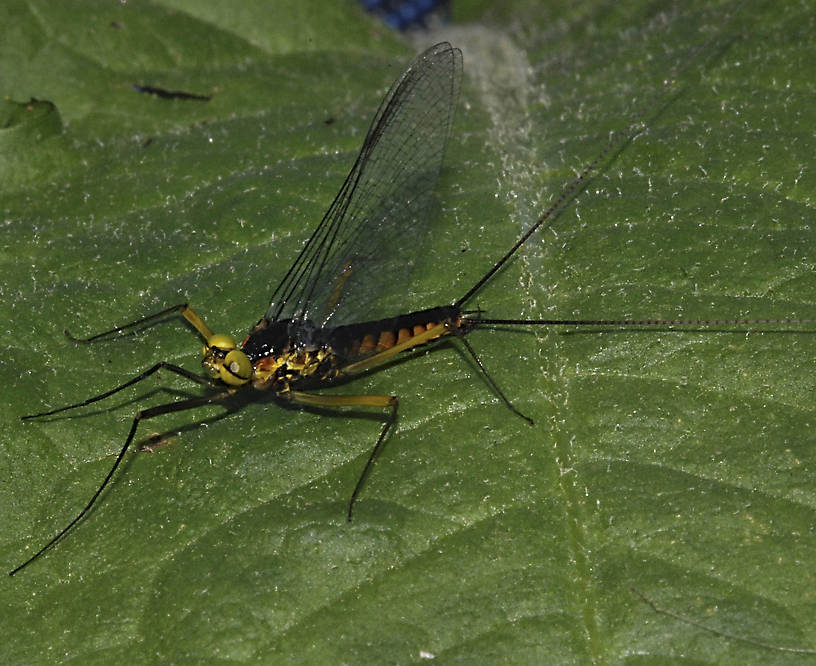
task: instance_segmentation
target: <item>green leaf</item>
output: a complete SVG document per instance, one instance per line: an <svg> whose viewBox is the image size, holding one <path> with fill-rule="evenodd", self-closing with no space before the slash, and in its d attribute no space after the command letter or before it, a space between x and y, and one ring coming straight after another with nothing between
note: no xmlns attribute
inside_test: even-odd
<svg viewBox="0 0 816 666"><path fill-rule="evenodd" d="M407 43L360 12L355 3L284 3L125 3L6 2L0 26L1 320L4 324L1 554L8 570L22 562L77 514L107 473L138 409L196 394L196 388L166 373L92 407L23 423L18 417L73 403L114 387L162 359L198 371L200 342L185 326L168 323L107 343L76 345L61 334L89 335L180 302L190 302L213 328L241 336L264 312L272 290L343 182L380 98L418 49L448 38L465 51L465 89L441 182L433 247L416 279L387 275L406 310L450 303L470 287L630 120L642 118L648 128L603 162L599 176L468 303L496 317L667 318L812 317L816 290L811 223L814 197L813 12L810 7L651 3L463 3L456 6L460 24ZM533 428L508 411L455 343L420 351L331 392L400 394L400 419L363 489L352 524L345 523L344 506L382 425L382 415L285 409L268 400L229 414L215 407L144 422L137 438L143 444L156 432L167 446L129 456L91 514L47 555L3 584L3 663L219 662L394 663L438 661L787 663L797 655L715 634L648 606L632 586L663 608L722 632L778 647L816 648L813 580L816 464L810 399L816 346L812 325L640 330L475 330L468 339L513 404L537 421ZM168 99L138 92L133 85L188 92L210 100Z"/></svg>

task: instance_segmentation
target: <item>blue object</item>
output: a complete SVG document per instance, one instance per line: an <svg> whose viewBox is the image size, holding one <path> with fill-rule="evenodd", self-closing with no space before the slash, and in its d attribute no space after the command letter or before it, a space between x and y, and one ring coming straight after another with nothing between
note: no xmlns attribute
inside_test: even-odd
<svg viewBox="0 0 816 666"><path fill-rule="evenodd" d="M449 0L358 0L368 12L376 14L388 25L393 28L401 31L414 28L427 28L427 21L431 18L443 18L447 13Z"/></svg>

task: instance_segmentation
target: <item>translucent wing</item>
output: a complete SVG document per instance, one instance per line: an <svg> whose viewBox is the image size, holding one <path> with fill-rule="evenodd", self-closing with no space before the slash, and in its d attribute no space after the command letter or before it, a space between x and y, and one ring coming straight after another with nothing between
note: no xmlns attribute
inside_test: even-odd
<svg viewBox="0 0 816 666"><path fill-rule="evenodd" d="M443 41L420 54L391 88L378 109L355 163L323 219L274 293L266 317L270 321L289 319L318 328L395 315L377 312L377 295L381 284L402 279L411 268L412 258L421 249L416 245L427 223L432 194L438 178L458 96L462 68L461 51Z"/></svg>

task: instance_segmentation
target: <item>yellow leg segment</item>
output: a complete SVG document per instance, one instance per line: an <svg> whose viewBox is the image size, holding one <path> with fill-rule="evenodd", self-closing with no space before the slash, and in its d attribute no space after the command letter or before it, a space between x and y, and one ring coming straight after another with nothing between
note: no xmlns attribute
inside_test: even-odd
<svg viewBox="0 0 816 666"><path fill-rule="evenodd" d="M377 365L385 362L402 351L425 344L435 339L451 333L448 323L442 322L420 334L412 337L405 341L372 356L340 368L340 372L344 374L357 374Z"/></svg>
<svg viewBox="0 0 816 666"><path fill-rule="evenodd" d="M208 327L194 310L185 304L180 312L185 319L190 322L203 337L206 342L208 340L214 335L212 330Z"/></svg>
<svg viewBox="0 0 816 666"><path fill-rule="evenodd" d="M290 391L282 396L300 404L322 407L347 407L364 406L390 408L386 421L375 445L371 452L353 491L348 505L347 520L351 521L354 504L373 463L386 438L387 433L395 423L399 401L397 396L379 395L326 395L314 394L297 391Z"/></svg>
<svg viewBox="0 0 816 666"><path fill-rule="evenodd" d="M312 406L329 407L358 406L379 407L383 408L392 406L397 399L396 396L382 395L331 395L315 394L297 391L290 391L283 397L288 397L297 403Z"/></svg>

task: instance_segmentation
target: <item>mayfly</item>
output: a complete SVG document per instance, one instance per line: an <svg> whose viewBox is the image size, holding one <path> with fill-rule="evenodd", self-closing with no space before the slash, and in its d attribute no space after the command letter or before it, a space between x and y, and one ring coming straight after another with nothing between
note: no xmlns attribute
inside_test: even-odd
<svg viewBox="0 0 816 666"><path fill-rule="evenodd" d="M322 408L369 407L385 410L384 424L352 491L346 512L349 520L366 477L398 416L397 395L325 395L313 390L348 380L409 350L454 337L473 360L492 390L512 412L531 423L531 419L517 410L489 374L465 337L474 328L492 326L589 325L641 326L650 325L794 323L790 320L563 320L486 318L480 309L465 309L474 296L554 213L575 195L611 149L636 134L634 124L618 142L613 142L566 187L560 196L478 281L451 304L377 319L375 286L387 275L404 276L409 248L428 220L433 190L440 174L445 146L450 133L462 75L461 50L443 41L419 55L390 89L378 109L350 172L323 218L272 295L270 307L240 345L229 335L214 333L187 303L175 306L77 342L93 342L176 315L183 317L203 338L204 377L167 362L159 362L119 386L76 404L24 417L27 421L99 402L164 370L204 387L205 394L137 411L129 432L108 473L86 505L63 529L27 560L9 572L12 576L47 552L87 514L111 480L135 438L140 422L156 417L215 404L231 406L266 395L281 403Z"/></svg>

